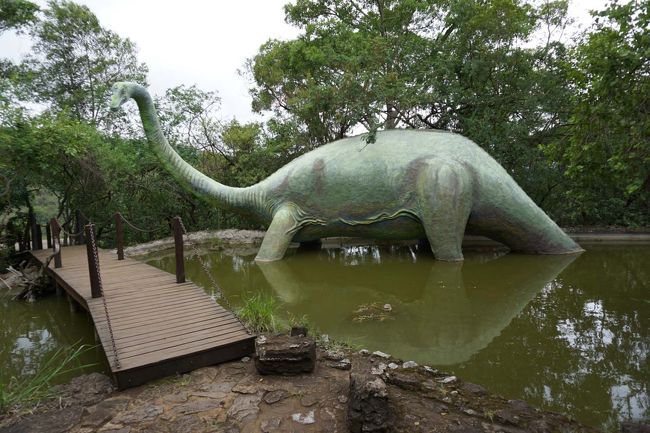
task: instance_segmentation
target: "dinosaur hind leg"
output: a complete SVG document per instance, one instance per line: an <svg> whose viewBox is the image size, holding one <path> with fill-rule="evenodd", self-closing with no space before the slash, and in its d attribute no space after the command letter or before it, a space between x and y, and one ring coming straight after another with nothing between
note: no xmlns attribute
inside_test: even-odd
<svg viewBox="0 0 650 433"><path fill-rule="evenodd" d="M274 261L282 259L295 233L296 221L292 210L287 207L283 207L275 214L263 240L261 247L255 259L257 261L265 262Z"/></svg>
<svg viewBox="0 0 650 433"><path fill-rule="evenodd" d="M447 261L463 261L462 242L467 221L471 211L471 181L464 167L455 161L447 161L433 160L431 163L422 168L418 178L417 193L420 217L433 253L436 259Z"/></svg>

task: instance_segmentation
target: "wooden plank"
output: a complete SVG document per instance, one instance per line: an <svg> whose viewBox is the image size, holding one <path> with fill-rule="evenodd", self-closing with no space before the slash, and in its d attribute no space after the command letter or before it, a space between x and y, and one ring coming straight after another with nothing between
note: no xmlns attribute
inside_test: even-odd
<svg viewBox="0 0 650 433"><path fill-rule="evenodd" d="M166 374L190 370L199 366L231 359L249 354L253 348L253 338L231 312L227 311L217 303L201 288L191 282L177 284L173 275L132 259L119 260L112 254L102 250L98 251L103 287L104 298L91 299L90 284L85 246L81 245L62 248L63 267L56 269L50 266L47 271L64 289L89 311L110 365L120 389ZM113 346L104 309L104 299L107 305L120 364L119 368L115 367ZM32 255L42 262L50 255L51 251L33 251Z"/></svg>

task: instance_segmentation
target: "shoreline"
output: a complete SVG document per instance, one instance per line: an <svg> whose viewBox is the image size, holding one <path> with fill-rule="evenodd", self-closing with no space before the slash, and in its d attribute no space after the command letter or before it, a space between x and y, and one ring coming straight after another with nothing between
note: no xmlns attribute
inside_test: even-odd
<svg viewBox="0 0 650 433"><path fill-rule="evenodd" d="M356 351L338 348L328 349L319 345L315 371L295 376L261 376L249 358L199 369L187 374L160 380L118 392L113 390L108 377L95 373L78 377L57 388L58 397L44 403L30 414L18 414L0 419L0 433L37 432L54 433L68 431L73 433L198 432L221 432L236 433L259 432L347 432L348 403L353 396L350 391L350 374L380 377L386 386L391 431L414 433L437 432L478 433L482 432L537 433L564 431L594 433L600 430L579 423L561 414L539 410L520 400L509 400L491 393L480 386L428 367L394 358L380 352Z"/></svg>

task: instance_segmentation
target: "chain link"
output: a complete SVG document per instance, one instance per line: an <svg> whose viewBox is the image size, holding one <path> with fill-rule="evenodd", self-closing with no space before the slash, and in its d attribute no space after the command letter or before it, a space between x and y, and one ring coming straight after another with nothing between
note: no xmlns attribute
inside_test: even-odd
<svg viewBox="0 0 650 433"><path fill-rule="evenodd" d="M201 255L196 244L190 241L189 234L186 229L182 220L179 218L181 228L184 238L184 242L190 246L192 250L189 258L196 257L197 259L211 283L213 290L212 298L219 303L225 304L226 308L232 312L235 317L248 333L251 334L251 332L245 324L240 319L237 314L235 314L234 310L228 299L223 294L223 292L220 287L207 264Z"/></svg>
<svg viewBox="0 0 650 433"><path fill-rule="evenodd" d="M146 230L138 227L133 224L122 215L120 214L122 221L124 221L128 226L137 231L145 233L154 233L159 232L163 230L167 230L169 228L167 227L161 227L156 229Z"/></svg>
<svg viewBox="0 0 650 433"><path fill-rule="evenodd" d="M114 335L106 301L106 297L103 290L103 285L99 268L99 261L98 252L94 235L90 237L91 245L94 257L100 292L105 314L113 351L115 369L120 369L120 363L116 346Z"/></svg>

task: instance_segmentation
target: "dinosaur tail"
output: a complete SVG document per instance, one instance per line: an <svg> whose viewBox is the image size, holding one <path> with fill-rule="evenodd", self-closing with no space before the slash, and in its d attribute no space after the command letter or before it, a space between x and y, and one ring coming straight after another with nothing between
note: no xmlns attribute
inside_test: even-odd
<svg viewBox="0 0 650 433"><path fill-rule="evenodd" d="M508 246L512 251L533 254L570 254L585 251L573 240L540 208L532 200L517 184L502 167L494 161L496 166L478 182L481 192L477 196L468 223L468 228L471 232L487 236Z"/></svg>

